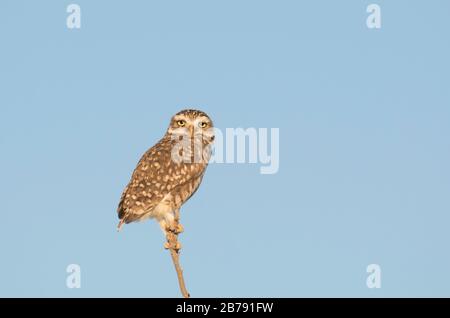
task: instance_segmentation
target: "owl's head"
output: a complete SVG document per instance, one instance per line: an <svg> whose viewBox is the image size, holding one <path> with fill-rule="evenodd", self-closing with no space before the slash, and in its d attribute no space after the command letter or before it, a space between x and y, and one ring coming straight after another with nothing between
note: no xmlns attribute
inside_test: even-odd
<svg viewBox="0 0 450 318"><path fill-rule="evenodd" d="M169 127L168 132L170 134L180 134L181 131L187 134L193 138L196 137L201 137L204 142L208 143L212 143L214 140L214 129L213 123L209 116L204 112L199 110L191 109L187 109L179 112L172 117Z"/></svg>

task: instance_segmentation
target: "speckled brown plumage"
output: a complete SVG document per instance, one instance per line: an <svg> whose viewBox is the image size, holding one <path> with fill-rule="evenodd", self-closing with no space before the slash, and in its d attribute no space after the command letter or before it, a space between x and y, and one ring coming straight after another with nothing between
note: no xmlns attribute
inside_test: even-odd
<svg viewBox="0 0 450 318"><path fill-rule="evenodd" d="M168 130L161 140L147 151L140 160L132 175L131 180L123 192L118 208L118 215L120 220L119 227L124 223L144 220L150 218L156 218L164 231L173 222L174 214L196 191L200 185L209 161L211 153L211 146L214 139L213 125L208 115L201 111L188 109L180 112L172 117ZM177 148L183 138L188 141L191 147ZM184 160L180 162L174 159L175 152Z"/></svg>

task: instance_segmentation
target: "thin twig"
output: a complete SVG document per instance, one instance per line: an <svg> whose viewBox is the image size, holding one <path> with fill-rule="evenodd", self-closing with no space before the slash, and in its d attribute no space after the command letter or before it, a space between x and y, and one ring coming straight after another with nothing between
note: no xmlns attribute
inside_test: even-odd
<svg viewBox="0 0 450 318"><path fill-rule="evenodd" d="M179 209L175 213L175 218L173 228L168 229L166 238L167 238L166 248L170 250L171 255L174 266L177 273L178 280L181 292L184 298L189 298L190 296L186 288L183 275L183 271L180 265L179 261L179 257L181 248L181 244L178 241L178 235L181 231L182 227L179 221Z"/></svg>

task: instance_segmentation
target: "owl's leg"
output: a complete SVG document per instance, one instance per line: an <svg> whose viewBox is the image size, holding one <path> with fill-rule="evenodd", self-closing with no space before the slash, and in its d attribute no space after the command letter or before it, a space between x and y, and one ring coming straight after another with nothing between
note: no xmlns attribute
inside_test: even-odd
<svg viewBox="0 0 450 318"><path fill-rule="evenodd" d="M172 212L169 212L165 214L164 217L166 224L166 231L169 232L173 232L175 231L174 226L175 228L175 218Z"/></svg>
<svg viewBox="0 0 450 318"><path fill-rule="evenodd" d="M167 236L167 233L169 228L165 219L163 218L164 219L159 219L158 222L162 231L165 236Z"/></svg>
<svg viewBox="0 0 450 318"><path fill-rule="evenodd" d="M179 222L180 220L179 209L176 209L173 214L175 226L174 227L174 232L175 234L179 234L184 232L184 228L180 222Z"/></svg>
<svg viewBox="0 0 450 318"><path fill-rule="evenodd" d="M167 213L164 217L164 221L160 223L161 227L164 226L164 230L167 241L164 246L167 249L171 249L171 248L177 251L181 250L181 245L176 239L179 233L183 232L183 228L178 222L177 214L170 212L172 213Z"/></svg>
<svg viewBox="0 0 450 318"><path fill-rule="evenodd" d="M165 214L163 219L159 220L159 224L165 235L167 235L167 232L171 232L175 234L179 234L184 232L184 228L183 227L179 222L179 215L177 218L178 213L174 211L174 213L170 212L170 213Z"/></svg>
<svg viewBox="0 0 450 318"><path fill-rule="evenodd" d="M159 219L158 221L160 225L161 229L166 236L168 232L172 232L173 233L178 234L182 232L182 227L178 226L175 220L175 215L171 212L166 214L165 214L163 218Z"/></svg>

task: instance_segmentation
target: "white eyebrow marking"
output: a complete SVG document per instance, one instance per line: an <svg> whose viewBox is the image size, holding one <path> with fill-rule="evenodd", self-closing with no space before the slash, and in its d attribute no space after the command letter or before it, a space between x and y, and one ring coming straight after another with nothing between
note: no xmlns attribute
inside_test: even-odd
<svg viewBox="0 0 450 318"><path fill-rule="evenodd" d="M174 118L175 121L182 120L186 120L186 117L183 115L178 115L174 116Z"/></svg>
<svg viewBox="0 0 450 318"><path fill-rule="evenodd" d="M195 123L203 122L204 121L208 123L211 123L211 121L208 117L204 116L201 116L195 119Z"/></svg>

